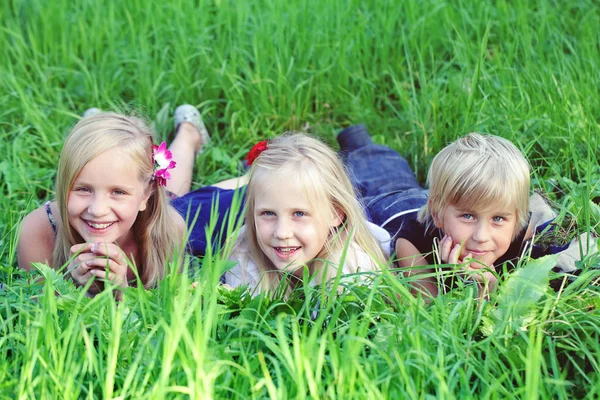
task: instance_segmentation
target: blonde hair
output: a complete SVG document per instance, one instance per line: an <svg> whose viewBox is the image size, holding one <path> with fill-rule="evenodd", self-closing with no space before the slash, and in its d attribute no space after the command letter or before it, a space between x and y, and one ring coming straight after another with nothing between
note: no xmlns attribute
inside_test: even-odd
<svg viewBox="0 0 600 400"><path fill-rule="evenodd" d="M256 263L261 274L259 291L268 292L278 288L284 273L278 270L261 250L258 242L254 215L257 192L258 180L264 179L263 175L271 173L285 174L286 178L294 181L304 190L316 215L316 219L324 224L331 219L331 215L341 215L343 221L338 228L330 232L323 248L312 263L312 272L317 280L328 281L336 276L338 270L330 261L335 252L341 252L346 244L353 242L362 250L372 257L375 263L385 263L384 255L379 244L369 231L366 222L366 218L343 165L333 150L317 139L303 134L289 132L268 142L268 146L253 163L247 188L246 209L246 236L239 241L247 243L250 251L250 256Z"/></svg>
<svg viewBox="0 0 600 400"><path fill-rule="evenodd" d="M434 158L428 171L429 202L419 210L418 220L432 227L434 215L441 216L449 205L470 209L489 204L499 204L516 209L517 223L513 238L528 224L529 215L530 167L522 153L508 140L494 135L470 133L443 148Z"/></svg>
<svg viewBox="0 0 600 400"><path fill-rule="evenodd" d="M148 182L147 190L151 191L145 210L140 212L131 228L137 241L141 265L137 265L140 278L146 288L153 286L164 274L166 262L174 256L177 244L173 242L173 238L177 237L174 224L169 219L166 192L152 179L154 168L152 157L153 134L149 127L140 118L107 112L81 119L71 130L62 149L58 167L55 190L61 221L57 233L53 253L53 266L58 267L64 265L70 257L70 249L74 244L86 242L70 224L68 219L67 204L69 193L75 180L86 164L101 154L116 147L139 167L139 177L141 181Z"/></svg>

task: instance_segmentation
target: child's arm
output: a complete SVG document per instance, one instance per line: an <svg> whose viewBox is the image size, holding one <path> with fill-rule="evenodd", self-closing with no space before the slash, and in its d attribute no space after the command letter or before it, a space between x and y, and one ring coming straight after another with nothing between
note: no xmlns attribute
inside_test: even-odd
<svg viewBox="0 0 600 400"><path fill-rule="evenodd" d="M187 231L187 226L186 222L182 216L176 211L176 209L169 205L168 209L169 217L173 222L177 229L176 229L178 237L176 237L174 242L178 245L182 243L186 237Z"/></svg>
<svg viewBox="0 0 600 400"><path fill-rule="evenodd" d="M18 266L26 270L30 271L32 262L40 262L50 264L54 245L54 233L46 212L45 208L42 206L28 214L23 220L17 247Z"/></svg>
<svg viewBox="0 0 600 400"><path fill-rule="evenodd" d="M404 275L408 277L412 275L431 274L434 270L430 268L421 268L429 265L425 257L420 252L411 242L404 238L398 238L396 242L395 246L398 263L401 268L406 268ZM429 297L436 297L438 294L438 288L437 283L434 277L429 276L417 279L412 282L413 292L415 294L421 293Z"/></svg>

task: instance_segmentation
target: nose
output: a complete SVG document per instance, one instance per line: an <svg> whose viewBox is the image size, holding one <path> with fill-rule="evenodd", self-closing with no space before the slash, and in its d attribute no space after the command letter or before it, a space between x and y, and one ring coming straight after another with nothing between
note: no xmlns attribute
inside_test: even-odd
<svg viewBox="0 0 600 400"><path fill-rule="evenodd" d="M477 224L474 231L472 236L474 241L482 243L489 241L491 237L490 230L490 226L486 223L482 221L481 223Z"/></svg>
<svg viewBox="0 0 600 400"><path fill-rule="evenodd" d="M292 229L291 226L291 222L284 218L278 218L275 229L274 234L275 238L282 240L288 239L292 237L293 235Z"/></svg>
<svg viewBox="0 0 600 400"><path fill-rule="evenodd" d="M92 216L102 216L106 214L108 209L108 204L106 200L102 196L98 195L94 195L90 202L88 206L88 213Z"/></svg>

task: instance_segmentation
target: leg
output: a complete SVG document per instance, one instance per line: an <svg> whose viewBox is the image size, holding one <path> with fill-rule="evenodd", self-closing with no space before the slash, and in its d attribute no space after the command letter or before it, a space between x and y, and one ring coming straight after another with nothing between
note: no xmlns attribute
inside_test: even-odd
<svg viewBox="0 0 600 400"><path fill-rule="evenodd" d="M249 178L248 174L246 174L239 177L232 178L210 185L216 187L223 189L228 189L232 190L240 188L243 186L248 184Z"/></svg>
<svg viewBox="0 0 600 400"><path fill-rule="evenodd" d="M427 193L418 183L407 162L398 152L385 146L373 144L365 127L360 125L347 128L339 133L338 138L341 150L341 156L344 160L347 168L348 174L364 205L367 216L370 221L386 229L393 236L398 229L395 225L389 223L407 212L411 212L425 204L427 200Z"/></svg>
<svg viewBox="0 0 600 400"><path fill-rule="evenodd" d="M415 177L407 161L397 151L385 146L373 144L366 128L362 125L355 125L341 131L337 137L341 150L341 155L344 160L351 179L359 193L365 200L388 193L416 189L422 190Z"/></svg>
<svg viewBox="0 0 600 400"><path fill-rule="evenodd" d="M177 164L175 168L170 171L171 175L171 179L167 181L166 189L178 196L182 196L190 191L194 164L197 152L201 149L204 143L198 130L191 122L182 122L177 129L175 137L169 148L173 155L173 158Z"/></svg>

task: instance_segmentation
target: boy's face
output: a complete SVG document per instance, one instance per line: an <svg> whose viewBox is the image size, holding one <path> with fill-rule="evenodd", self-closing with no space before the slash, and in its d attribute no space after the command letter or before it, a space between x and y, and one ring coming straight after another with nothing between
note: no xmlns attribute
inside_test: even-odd
<svg viewBox="0 0 600 400"><path fill-rule="evenodd" d="M510 245L517 226L517 220L516 209L499 205L493 205L471 209L465 209L458 206L449 205L443 213L434 219L436 226L441 229L444 233L452 238L453 243L462 245L459 259L461 260L470 253L474 259L480 261L488 266L492 266L499 258L505 254Z"/></svg>

